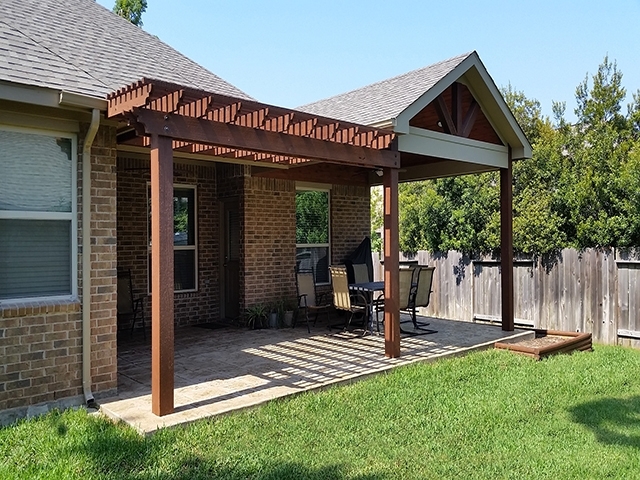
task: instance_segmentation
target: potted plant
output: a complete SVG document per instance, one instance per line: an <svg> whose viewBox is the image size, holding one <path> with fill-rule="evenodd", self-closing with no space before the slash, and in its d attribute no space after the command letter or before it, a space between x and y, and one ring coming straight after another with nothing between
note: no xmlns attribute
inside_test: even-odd
<svg viewBox="0 0 640 480"><path fill-rule="evenodd" d="M297 307L297 302L290 298L286 299L282 302L282 322L285 327L292 327L293 325L294 311Z"/></svg>
<svg viewBox="0 0 640 480"><path fill-rule="evenodd" d="M280 301L274 303L270 306L269 313L269 328L273 329L278 328L280 321Z"/></svg>
<svg viewBox="0 0 640 480"><path fill-rule="evenodd" d="M267 308L263 304L258 304L249 307L245 309L244 315L248 329L256 329L263 328L267 324L268 312Z"/></svg>

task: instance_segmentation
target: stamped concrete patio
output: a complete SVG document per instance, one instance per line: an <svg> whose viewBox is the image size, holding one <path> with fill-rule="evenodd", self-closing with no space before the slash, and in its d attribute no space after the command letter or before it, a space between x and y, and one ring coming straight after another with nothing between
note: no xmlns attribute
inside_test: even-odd
<svg viewBox="0 0 640 480"><path fill-rule="evenodd" d="M497 341L513 341L534 336L532 331L503 332L498 326L438 319L428 319L437 333L423 336L402 336L401 357L394 359L384 358L384 336L332 331L319 324L309 335L304 325L294 329L262 330L249 330L234 328L207 329L200 327L184 327L175 330L175 413L160 417L151 414L151 350L149 336L144 341L141 334L133 341L125 338L119 341L118 362L119 396L101 401L101 411L112 418L125 421L143 434L153 433L157 428L172 426L257 405L273 399L355 380L399 366L421 361L429 361L491 347Z"/></svg>

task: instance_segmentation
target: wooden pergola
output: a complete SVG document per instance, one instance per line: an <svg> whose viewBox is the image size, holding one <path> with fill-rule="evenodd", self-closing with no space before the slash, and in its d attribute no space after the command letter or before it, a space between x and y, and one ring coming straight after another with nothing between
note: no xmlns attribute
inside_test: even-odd
<svg viewBox="0 0 640 480"><path fill-rule="evenodd" d="M123 126L118 133L118 144L150 150L151 178L152 311L152 412L157 415L173 413L174 404L173 160L174 152L193 154L216 161L249 163L255 166L257 175L300 180L325 181L335 175L335 170L327 167L333 165L359 174L357 182L373 184L381 170L384 195L385 356L393 358L400 356L398 194L398 184L401 174L407 180L447 174L442 165L454 165L453 174L500 169L501 181L502 259L502 329L513 330L513 310L512 247L511 146L503 146L500 154L508 153L506 165L467 163L460 160L460 147L450 157L430 151L420 154L422 137L412 140L412 131L398 133L394 128L377 128L345 122L298 111L222 95L150 79L143 79L109 95L107 117L119 119ZM479 107L464 100L463 90L453 84L453 95L443 92L436 97L433 113L424 121L444 123L446 137L460 137L463 146L480 140L468 140L479 116ZM429 145L439 145L442 139L435 138Z"/></svg>

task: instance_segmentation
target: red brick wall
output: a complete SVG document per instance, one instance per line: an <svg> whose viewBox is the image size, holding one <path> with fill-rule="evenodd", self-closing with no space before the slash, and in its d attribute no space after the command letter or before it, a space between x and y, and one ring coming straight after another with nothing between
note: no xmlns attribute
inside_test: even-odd
<svg viewBox="0 0 640 480"><path fill-rule="evenodd" d="M331 224L331 250L332 264L341 264L366 236L370 236L370 192L369 187L334 185L331 192L331 200L330 204L331 212L330 218Z"/></svg>
<svg viewBox="0 0 640 480"><path fill-rule="evenodd" d="M295 182L291 181L256 177L245 177L244 213L244 240L245 248L243 260L244 274L244 305L249 306L261 303L267 303L284 298L295 298Z"/></svg>
<svg viewBox="0 0 640 480"><path fill-rule="evenodd" d="M219 205L217 199L215 165L199 165L180 163L177 160L174 164L174 184L196 185L197 251L198 271L196 292L175 294L174 312L176 325L187 325L219 320ZM148 219L147 194L150 175L148 158L118 158L118 183L117 187L118 219L117 227L118 237L118 269L131 269L134 295L145 295L148 291ZM147 325L150 325L150 296L145 299L145 313ZM128 319L124 319L125 323L119 328L126 328L130 326Z"/></svg>
<svg viewBox="0 0 640 480"><path fill-rule="evenodd" d="M14 304L2 303L0 313L0 411L4 411L2 417L11 419L10 409L15 409L15 417L23 416L28 406L46 402L64 401L82 394L82 320L81 305L79 301L23 302ZM91 205L92 267L91 353L93 392L102 392L115 389L117 385L116 306L116 268L115 131L112 127L100 127L91 149L92 177ZM81 300L82 264L81 260L82 228L82 168L80 154L78 160L78 265L78 287ZM78 152L81 153L87 127L86 123L78 136Z"/></svg>

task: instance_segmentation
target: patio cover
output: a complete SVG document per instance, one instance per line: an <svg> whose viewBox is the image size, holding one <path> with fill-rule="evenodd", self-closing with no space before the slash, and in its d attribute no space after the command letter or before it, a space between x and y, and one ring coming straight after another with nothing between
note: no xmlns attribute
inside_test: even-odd
<svg viewBox="0 0 640 480"><path fill-rule="evenodd" d="M530 155L530 146L475 53L452 68L391 121L375 127L313 113L273 106L249 100L222 95L146 78L120 89L109 95L107 117L119 119L118 145L130 148L150 148L151 168L151 207L153 212L151 233L152 254L152 410L157 416L172 413L174 381L173 360L173 154L266 167L259 175L298 179L295 175L305 171L312 175L318 171L310 167L332 164L368 172L369 184L375 184L381 176L384 189L384 238L385 322L385 356L394 358L400 356L399 291L398 182L427 178L500 169L501 179L503 330L513 331L512 226L511 169L514 151L520 159Z"/></svg>

